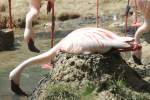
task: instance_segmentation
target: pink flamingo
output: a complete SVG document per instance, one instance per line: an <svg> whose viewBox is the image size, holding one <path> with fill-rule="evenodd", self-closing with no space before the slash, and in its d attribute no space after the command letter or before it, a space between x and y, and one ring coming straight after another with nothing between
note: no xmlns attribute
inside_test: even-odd
<svg viewBox="0 0 150 100"><path fill-rule="evenodd" d="M39 53L40 51L35 47L34 43L33 39L34 40L35 33L33 32L32 27L32 22L34 18L38 15L40 9L41 1L42 0L30 0L30 11L27 13L26 18L26 24L24 34L24 38L25 40L28 44L29 51L30 49L31 51ZM47 11L47 13L51 11L52 8L52 25L51 29L52 27L51 40L51 47L53 47L53 40L54 24L55 24L54 21L54 4L55 0L48 0ZM8 0L9 4L9 28L11 29L13 28L12 21L11 5L11 0Z"/></svg>
<svg viewBox="0 0 150 100"><path fill-rule="evenodd" d="M100 53L102 54L110 51L111 50L118 51L116 52L126 51L130 51L138 49L141 49L141 47L142 46L138 45L136 47L131 43L135 40L131 37L121 37L112 32L109 31L101 28L97 28L87 27L88 28L84 28L78 29L70 33L51 49L48 51L37 56L33 57L30 58L24 61L20 64L14 69L10 72L9 78L11 81L11 87L12 91L19 95L27 95L20 87L20 78L22 73L24 69L32 64L40 64L47 63L53 60L57 53L61 51L70 53L79 54L85 54Z"/></svg>
<svg viewBox="0 0 150 100"><path fill-rule="evenodd" d="M143 34L149 31L150 31L150 12L149 14L150 8L150 0L130 0L130 6L135 7L136 5L136 10L142 11L140 12L142 13L144 18L144 22L137 30L134 37L135 39L135 44L140 44L140 39L142 35ZM142 64L140 61L141 61L142 53L142 51L141 50L137 50L133 52L132 53L133 59L137 61L138 62L140 62L139 64Z"/></svg>
<svg viewBox="0 0 150 100"><path fill-rule="evenodd" d="M32 22L35 17L36 19L36 17L39 13L40 10L41 0L30 0L30 11L27 13L26 18L26 24L24 34L24 38L25 40L28 44L29 51L30 49L31 51L39 53L40 51L35 47L34 43L33 39L34 41L35 33L33 31L32 26ZM48 0L47 12L49 12L54 9L54 4L55 0Z"/></svg>

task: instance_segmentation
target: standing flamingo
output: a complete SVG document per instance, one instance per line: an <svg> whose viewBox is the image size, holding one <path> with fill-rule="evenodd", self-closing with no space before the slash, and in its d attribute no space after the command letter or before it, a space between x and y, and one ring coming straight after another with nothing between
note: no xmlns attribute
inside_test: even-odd
<svg viewBox="0 0 150 100"><path fill-rule="evenodd" d="M24 93L20 87L20 78L22 73L24 69L32 64L39 64L48 63L50 60L51 62L58 52L62 51L70 53L79 54L85 54L100 53L102 54L107 52L113 49L113 50L120 51L124 51L128 50L130 51L134 50L139 49L142 47L139 45L135 48L133 44L132 46L132 42L135 40L131 37L121 37L112 32L109 31L101 28L97 28L87 27L89 28L84 28L78 29L74 31L69 34L51 49L48 51L37 56L33 57L30 58L24 61L20 64L14 69L10 72L9 78L11 81L11 87L12 91L19 95L27 95L25 92Z"/></svg>
<svg viewBox="0 0 150 100"><path fill-rule="evenodd" d="M26 24L24 34L24 38L25 40L28 44L29 51L30 49L31 51L39 53L40 52L34 45L34 40L33 42L35 34L33 31L32 26L32 22L35 17L39 14L41 4L41 0L30 0L29 5L30 3L30 11L27 13L26 18ZM54 4L55 0L48 0L47 12L49 12L54 9Z"/></svg>
<svg viewBox="0 0 150 100"><path fill-rule="evenodd" d="M40 10L41 0L31 0L29 1L30 7L30 11L27 13L26 18L26 24L24 34L24 38L25 40L28 44L29 51L30 49L31 51L39 53L40 51L35 47L34 43L33 39L34 40L35 33L33 32L32 27L32 23L33 19L37 16ZM55 24L54 21L54 4L55 0L48 0L47 9L47 13L51 11L52 8L52 15L53 13L52 18L52 31L51 38L52 36L51 45L52 48L53 44L53 38L54 24ZM13 29L11 28L13 27L12 25L12 21L11 6L11 0L8 0L9 4L9 28Z"/></svg>
<svg viewBox="0 0 150 100"><path fill-rule="evenodd" d="M135 44L140 44L140 39L142 35L143 34L148 32L149 30L150 32L150 12L149 14L150 10L150 0L130 0L129 6L130 5L132 7L136 7L136 10L140 11L143 15L144 19L144 22L137 30L134 37L135 39ZM137 62L141 62L138 64L142 64L141 60L142 52L141 50L137 50L133 52L132 53L133 59L137 61Z"/></svg>

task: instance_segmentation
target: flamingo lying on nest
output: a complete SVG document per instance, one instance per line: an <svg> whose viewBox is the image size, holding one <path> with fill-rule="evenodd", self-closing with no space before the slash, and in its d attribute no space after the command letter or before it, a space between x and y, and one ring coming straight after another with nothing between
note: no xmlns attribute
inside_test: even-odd
<svg viewBox="0 0 150 100"><path fill-rule="evenodd" d="M131 5L129 6L136 6L136 9L140 11L143 15L144 19L144 22L137 30L134 37L135 41L135 44L140 44L140 39L142 35L142 34L146 33L150 31L150 0L130 0L129 4ZM132 52L133 59L136 60L138 60L136 61L140 63L138 64L142 64L143 63L139 61L141 61L142 53L141 49L139 50L135 50L137 51ZM127 12L128 14L128 11Z"/></svg>
<svg viewBox="0 0 150 100"><path fill-rule="evenodd" d="M26 18L26 24L24 34L24 38L25 40L28 44L29 51L30 49L31 51L39 53L40 51L36 48L34 44L34 40L35 34L32 29L32 23L33 19L37 16L40 10L41 2L41 0L30 0L30 11L27 13ZM51 11L51 8L53 13L54 5L55 0L48 0L47 11L47 13Z"/></svg>
<svg viewBox="0 0 150 100"><path fill-rule="evenodd" d="M79 54L85 54L100 53L102 54L108 52L113 49L114 50L119 52L124 51L130 51L134 50L141 49L141 46L139 45L135 46L131 43L135 40L131 37L121 37L112 32L109 31L101 28L97 28L87 27L89 28L84 28L78 29L70 33L51 49L48 51L37 56L33 57L30 58L24 61L20 64L14 69L10 72L9 78L11 81L11 87L12 91L19 95L27 95L20 87L20 78L22 73L24 69L32 64L39 64L48 63L48 62L53 60L57 53L61 51L70 53Z"/></svg>

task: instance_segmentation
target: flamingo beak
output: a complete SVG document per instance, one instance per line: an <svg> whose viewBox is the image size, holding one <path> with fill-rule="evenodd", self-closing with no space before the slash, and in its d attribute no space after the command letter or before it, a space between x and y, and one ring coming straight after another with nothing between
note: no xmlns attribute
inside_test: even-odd
<svg viewBox="0 0 150 100"><path fill-rule="evenodd" d="M11 82L11 90L15 93L20 96L29 96L18 86L20 85L16 84L12 79Z"/></svg>
<svg viewBox="0 0 150 100"><path fill-rule="evenodd" d="M135 63L139 65L143 65L140 58L139 58L134 55L132 55L132 57Z"/></svg>
<svg viewBox="0 0 150 100"><path fill-rule="evenodd" d="M40 53L40 50L35 47L34 42L32 39L29 39L28 45L28 49L33 52Z"/></svg>

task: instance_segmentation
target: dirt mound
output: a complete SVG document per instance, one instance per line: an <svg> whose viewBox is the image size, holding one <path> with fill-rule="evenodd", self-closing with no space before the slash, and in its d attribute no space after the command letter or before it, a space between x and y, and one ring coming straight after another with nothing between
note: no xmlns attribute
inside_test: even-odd
<svg viewBox="0 0 150 100"><path fill-rule="evenodd" d="M103 100L109 100L111 99L118 100L118 98L123 99L127 96L127 98L129 94L125 94L130 92L131 91L135 91L133 92L140 91L149 92L150 90L150 84L145 81L133 70L129 67L129 66L122 58L118 53L110 53L103 55L99 54L83 55L79 55L64 53L59 53L55 59L54 62L54 68L45 78L40 81L38 87L34 90L32 95L29 98L32 100L82 100L86 100L86 98L88 98L87 100L100 100L100 98ZM147 98L147 96L145 96L141 98ZM126 90L122 90L122 88L124 89Z"/></svg>

